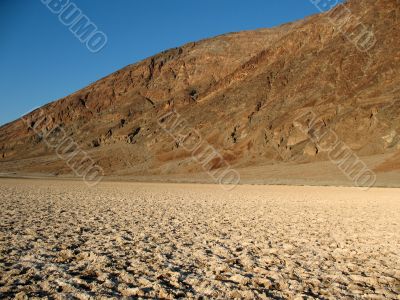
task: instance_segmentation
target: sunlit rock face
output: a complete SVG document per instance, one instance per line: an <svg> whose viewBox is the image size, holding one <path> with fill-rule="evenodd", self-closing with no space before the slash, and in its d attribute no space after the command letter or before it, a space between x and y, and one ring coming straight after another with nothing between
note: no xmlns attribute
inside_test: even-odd
<svg viewBox="0 0 400 300"><path fill-rule="evenodd" d="M399 0L359 1L352 0L326 13L312 16L304 20L274 28L228 34L171 49L120 70L71 95L50 104L0 128L0 161L2 170L62 174L73 173L46 142L48 138L56 139L70 138L92 157L94 161L104 169L106 175L190 173L201 171L201 167L190 161L191 153L159 125L159 117L173 110L177 111L189 126L199 132L202 139L217 149L220 155L233 167L247 167L286 161L300 163L327 160L328 156L311 136L315 130L321 133L332 132L358 155L365 156L379 155L399 151L400 115L399 95L400 89L400 36L399 25L400 15ZM383 167L377 169L399 168L398 155ZM313 125L304 117L310 110L318 117Z"/></svg>

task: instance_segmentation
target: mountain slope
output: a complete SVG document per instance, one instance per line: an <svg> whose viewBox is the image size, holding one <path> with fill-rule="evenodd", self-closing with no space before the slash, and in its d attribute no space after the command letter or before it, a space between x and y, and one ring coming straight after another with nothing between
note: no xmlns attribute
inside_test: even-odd
<svg viewBox="0 0 400 300"><path fill-rule="evenodd" d="M198 131L203 141L214 147L227 163L236 169L287 162L295 165L329 160L331 154L312 138L313 132L333 133L359 157L382 155L382 160L373 166L375 172L382 172L387 164L398 166L400 131L399 113L400 67L400 3L396 0L359 1L353 0L328 12L276 28L228 34L169 50L118 71L71 95L43 107L14 122L0 128L0 167L3 172L70 174L71 170L29 125L34 126L46 115L45 128L35 128L57 140L57 134L52 128L60 128L102 167L106 175L154 175L180 173L184 174L204 171L204 167L193 162L192 153L171 137L159 124L160 116L176 110L188 126ZM347 38L357 34L360 23L373 32L377 42L367 51L361 51ZM310 114L317 116L314 125L310 125ZM216 169L221 166L216 162L210 169ZM344 21L350 10L352 17ZM389 170L395 172L400 169L395 167Z"/></svg>

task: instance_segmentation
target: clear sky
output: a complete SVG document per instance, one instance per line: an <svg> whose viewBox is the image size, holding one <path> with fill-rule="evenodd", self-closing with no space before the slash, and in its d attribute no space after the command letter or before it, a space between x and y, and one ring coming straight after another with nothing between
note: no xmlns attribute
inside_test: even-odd
<svg viewBox="0 0 400 300"><path fill-rule="evenodd" d="M105 47L97 53L90 52L58 19L58 15L54 14L39 0L0 0L0 90L1 96L0 125L18 118L32 109L65 96L127 65L138 61L166 49L179 46L185 43L229 32L269 27L300 19L319 11L309 0L154 0L105 0L87 1L79 0L71 1L102 31L107 35L108 41Z"/></svg>

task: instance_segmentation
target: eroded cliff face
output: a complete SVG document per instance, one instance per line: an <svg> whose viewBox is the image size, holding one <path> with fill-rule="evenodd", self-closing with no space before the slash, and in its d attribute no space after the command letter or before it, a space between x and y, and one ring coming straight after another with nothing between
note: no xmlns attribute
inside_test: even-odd
<svg viewBox="0 0 400 300"><path fill-rule="evenodd" d="M27 171L59 174L70 173L70 169L54 155L54 151L43 138L57 139L61 131L83 149L109 174L159 174L196 172L202 169L190 159L191 153L162 128L159 123L160 117L173 110L177 111L189 126L199 132L203 140L217 149L226 162L237 168L284 161L303 162L329 159L312 137L316 130L320 134L333 132L358 155L365 156L398 151L400 138L399 104L400 86L400 2L395 0L360 1L352 0L327 13L313 16L301 21L276 28L228 34L169 50L118 71L69 96L50 104L0 128L0 165L3 170L12 171L23 167ZM361 24L373 33L377 42L365 52L353 43ZM311 125L310 116L317 116Z"/></svg>

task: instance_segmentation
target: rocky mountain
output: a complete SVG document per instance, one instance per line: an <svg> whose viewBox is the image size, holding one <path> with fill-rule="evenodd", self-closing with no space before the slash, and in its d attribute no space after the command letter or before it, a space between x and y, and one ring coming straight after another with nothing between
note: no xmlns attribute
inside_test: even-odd
<svg viewBox="0 0 400 300"><path fill-rule="evenodd" d="M374 172L398 172L400 168L400 73L400 0L351 0L327 12L275 28L226 34L166 51L120 70L67 97L48 104L11 123L0 128L0 168L3 173L12 172L55 174L73 174L72 170L48 143L49 138L54 144L67 137L86 153L104 170L105 175L148 175L193 174L205 171L204 165L193 162L193 151L185 144L185 140L196 133L203 144L212 147L219 154L208 162L210 170L216 170L227 164L238 170L259 166L286 165L296 166L332 160L332 154L324 148L339 141L362 160L375 162L371 167ZM183 136L178 127L171 127L170 116L180 120L190 134Z"/></svg>

